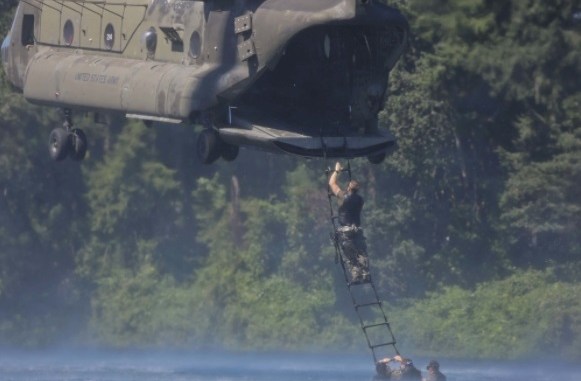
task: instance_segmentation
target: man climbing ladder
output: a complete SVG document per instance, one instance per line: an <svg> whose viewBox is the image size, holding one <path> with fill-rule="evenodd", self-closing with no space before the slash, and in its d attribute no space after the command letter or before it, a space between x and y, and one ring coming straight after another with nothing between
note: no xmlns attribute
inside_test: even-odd
<svg viewBox="0 0 581 381"><path fill-rule="evenodd" d="M333 227L333 232L331 236L335 248L336 258L341 258L341 265L354 308L375 363L384 357L393 357L393 352L399 356L399 352L396 346L396 341L374 284L369 273L369 266L365 238L360 226L362 209L364 202L362 197L358 194L359 186L358 182L351 179L351 169L348 161L346 170L342 168L340 163L336 163L334 171L326 170L331 173L328 183L328 195L331 212L331 220ZM347 172L350 180L346 192L342 191L337 182L337 177L342 172ZM334 216L334 211L332 199L335 195L339 202L338 214Z"/></svg>
<svg viewBox="0 0 581 381"><path fill-rule="evenodd" d="M356 180L350 180L346 191L343 191L337 183L337 178L343 169L338 161L335 165L335 170L331 172L329 180L329 185L331 193L338 198L339 205L338 214L339 226L336 232L339 243L342 249L343 259L351 275L350 284L366 283L370 281L369 270L369 263L365 238L361 226L361 213L364 203L364 199L358 194L359 184Z"/></svg>

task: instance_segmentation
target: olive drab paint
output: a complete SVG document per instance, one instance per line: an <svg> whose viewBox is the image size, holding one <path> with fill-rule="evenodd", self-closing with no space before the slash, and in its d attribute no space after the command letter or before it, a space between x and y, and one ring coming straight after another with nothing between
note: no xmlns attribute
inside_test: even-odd
<svg viewBox="0 0 581 381"><path fill-rule="evenodd" d="M216 135L198 145L200 149L216 150L214 140L237 146L252 146L306 156L346 157L384 155L394 142L392 135L377 128L377 115L386 99L388 75L405 48L408 31L407 22L399 11L372 0L84 0L30 0L19 3L11 30L2 43L2 63L7 78L30 102L72 110L119 113L144 120L205 124ZM214 161L217 154L205 152L212 155L206 162Z"/></svg>

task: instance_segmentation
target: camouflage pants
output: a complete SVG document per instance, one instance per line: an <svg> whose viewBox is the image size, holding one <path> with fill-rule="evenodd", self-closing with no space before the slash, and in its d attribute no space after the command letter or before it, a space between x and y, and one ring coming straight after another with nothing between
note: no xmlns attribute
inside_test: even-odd
<svg viewBox="0 0 581 381"><path fill-rule="evenodd" d="M337 232L343 260L351 276L351 281L359 281L368 280L369 274L369 262L367 254L367 248L365 238L362 229L351 227L340 227Z"/></svg>

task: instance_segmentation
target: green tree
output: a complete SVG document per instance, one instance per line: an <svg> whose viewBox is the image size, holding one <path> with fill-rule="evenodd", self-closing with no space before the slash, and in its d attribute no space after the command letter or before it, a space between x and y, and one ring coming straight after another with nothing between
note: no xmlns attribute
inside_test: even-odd
<svg viewBox="0 0 581 381"><path fill-rule="evenodd" d="M86 196L90 212L91 241L85 248L82 260L87 266L80 268L89 273L102 271L109 272L113 267L137 268L145 258L163 264L164 256L156 251L159 244L172 239L188 213L183 213L183 208L180 185L175 179L175 171L157 161L154 148L155 134L140 123L130 123L122 129L111 150L105 154L103 161L96 164L94 168L86 171L87 181L89 189Z"/></svg>
<svg viewBox="0 0 581 381"><path fill-rule="evenodd" d="M380 121L398 137L398 147L383 166L383 173L373 172L372 213L369 234L372 244L388 249L389 254L379 261L380 280L394 296L416 296L439 285L452 283L469 285L499 272L499 260L493 250L493 228L497 213L497 194L502 184L494 139L497 121L489 116L497 101L488 91L488 85L479 74L470 69L469 57L478 46L478 42L494 22L485 2L462 1L434 2L411 1L402 5L412 24L410 48L391 76L389 99Z"/></svg>
<svg viewBox="0 0 581 381"><path fill-rule="evenodd" d="M515 134L511 144L502 151L502 162L507 168L509 176L501 201L504 230L509 238L508 247L517 254L515 264L544 266L546 259L561 262L577 259L581 249L581 241L577 235L581 222L581 208L578 185L581 177L581 88L577 81L570 80L581 75L581 54L577 48L580 40L579 27L575 26L574 13L578 8L573 1L542 2L536 1L527 5L516 2L499 15L504 21L497 37L499 50L504 57L504 65L496 65L494 90L517 104L512 115ZM492 64L486 60L481 64L487 70Z"/></svg>
<svg viewBox="0 0 581 381"><path fill-rule="evenodd" d="M578 280L564 278L562 270L552 268L542 272L538 271L519 272L501 281L481 283L472 291L454 287L445 288L441 293L433 294L409 307L399 311L394 316L394 327L402 344L425 355L436 353L459 357L486 358L519 358L539 356L578 358L581 348L581 321L579 317L580 306L578 295L580 291Z"/></svg>
<svg viewBox="0 0 581 381"><path fill-rule="evenodd" d="M58 330L70 323L67 315L78 301L78 286L74 271L74 257L81 244L86 228L83 217L86 210L82 198L84 186L80 167L75 163L69 163L59 167L48 160L47 144L44 137L57 122L56 114L26 104L21 96L10 94L2 90L0 94L0 183L0 327L3 322L10 328L0 330L0 338L9 342L38 344L51 340Z"/></svg>
<svg viewBox="0 0 581 381"><path fill-rule="evenodd" d="M321 251L320 235L312 226L313 222L321 224L321 215L308 207L322 203L305 196L313 193L316 183L311 182L308 170L303 166L288 175L289 198L282 200L274 198L263 200L251 198L240 198L234 180L228 202L226 189L217 176L212 179L200 179L195 195L200 212L196 215L202 221L214 221L216 223L200 225L199 238L208 245L209 250L206 263L196 274L196 287L203 290L204 310L217 316L212 323L222 340L233 347L242 345L263 348L274 348L283 344L289 348L327 343L354 339L352 335L342 336L339 323L346 323L343 318L334 316L333 309L335 302L333 279L328 269L333 257L324 258L325 253ZM211 327L201 327L207 336ZM205 342L210 342L216 337L203 337ZM281 327L295 327L288 330Z"/></svg>

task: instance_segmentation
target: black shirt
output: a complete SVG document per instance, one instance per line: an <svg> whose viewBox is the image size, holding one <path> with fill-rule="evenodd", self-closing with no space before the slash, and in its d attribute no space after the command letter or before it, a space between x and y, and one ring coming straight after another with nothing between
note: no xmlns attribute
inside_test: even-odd
<svg viewBox="0 0 581 381"><path fill-rule="evenodd" d="M361 212L363 207L364 201L362 197L358 194L356 192L348 193L339 190L337 196L341 203L338 210L339 216L339 224L342 226L347 226L354 225L359 227L361 223Z"/></svg>

